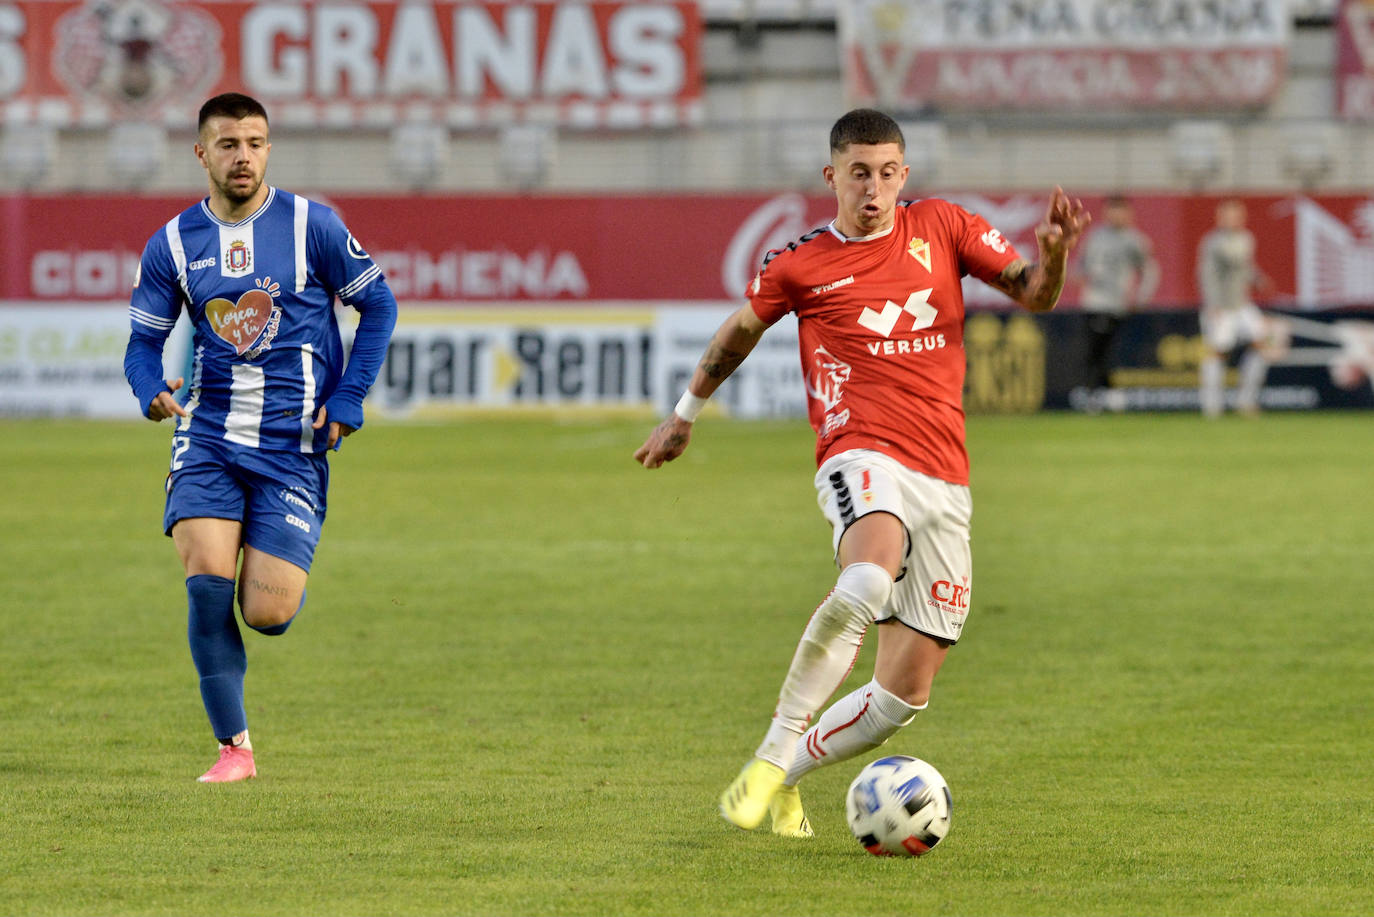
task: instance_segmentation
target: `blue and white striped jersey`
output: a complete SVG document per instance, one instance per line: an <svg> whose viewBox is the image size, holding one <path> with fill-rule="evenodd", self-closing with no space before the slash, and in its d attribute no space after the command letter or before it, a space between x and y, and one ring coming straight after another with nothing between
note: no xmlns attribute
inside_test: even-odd
<svg viewBox="0 0 1374 917"><path fill-rule="evenodd" d="M161 352L184 304L193 325L194 363L185 407L191 417L178 421L178 431L261 449L318 452L325 449L328 429L311 429L318 407L327 406L329 419L357 428L362 424L362 400L377 375L395 319L396 305L379 268L329 207L272 187L264 204L248 218L231 225L215 217L205 200L176 216L149 240L141 259L130 306L131 331L125 371L145 413L154 396L167 389L161 375ZM334 296L363 313L347 368L333 305Z"/></svg>

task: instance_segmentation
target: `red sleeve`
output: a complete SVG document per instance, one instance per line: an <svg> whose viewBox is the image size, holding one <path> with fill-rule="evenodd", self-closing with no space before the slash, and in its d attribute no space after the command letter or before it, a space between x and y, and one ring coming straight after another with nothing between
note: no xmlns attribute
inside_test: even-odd
<svg viewBox="0 0 1374 917"><path fill-rule="evenodd" d="M956 222L957 251L960 267L963 273L981 280L986 283L995 280L1007 266L1021 257L1009 240L987 222L982 216L952 205Z"/></svg>
<svg viewBox="0 0 1374 917"><path fill-rule="evenodd" d="M762 267L750 283L746 291L746 298L758 318L766 324L771 326L794 308L786 289L783 266L777 263L785 256L782 252L775 251L769 253Z"/></svg>

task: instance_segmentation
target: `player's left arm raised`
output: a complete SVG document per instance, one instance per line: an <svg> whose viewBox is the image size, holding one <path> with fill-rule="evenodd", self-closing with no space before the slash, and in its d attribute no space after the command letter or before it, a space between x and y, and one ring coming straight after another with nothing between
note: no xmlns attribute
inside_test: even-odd
<svg viewBox="0 0 1374 917"><path fill-rule="evenodd" d="M1069 254L1092 219L1079 199L1071 200L1060 187L1056 187L1051 197L1045 216L1035 229L1039 254L1038 260L1032 264L1020 258L1006 267L992 285L1032 312L1045 312L1054 308L1064 287Z"/></svg>

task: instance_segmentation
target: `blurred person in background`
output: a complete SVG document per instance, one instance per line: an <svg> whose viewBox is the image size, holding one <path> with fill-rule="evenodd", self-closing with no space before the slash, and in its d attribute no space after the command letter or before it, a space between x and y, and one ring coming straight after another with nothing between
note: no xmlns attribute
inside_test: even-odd
<svg viewBox="0 0 1374 917"><path fill-rule="evenodd" d="M772 721L757 752L720 797L720 815L740 828L753 829L770 813L775 834L797 837L812 836L796 784L806 773L879 747L927 706L935 673L960 635L969 611L972 588L969 477L962 404L964 373L962 276L973 275L1034 312L1052 310L1064 285L1068 255L1090 217L1057 187L1036 230L1038 258L1030 262L981 217L941 199L898 201L908 175L903 134L894 120L879 111L858 108L833 124L824 180L837 199L835 220L768 254L746 291L746 302L718 328L677 406L633 455L645 468L657 468L683 454L702 405L753 350L765 330L789 312L796 312L810 420L817 436L815 484L823 514L831 526L838 579L809 619L784 680ZM831 704L813 724L811 719L849 674L868 628L876 623L878 644L873 680ZM757 563L778 563L766 545L759 545Z"/></svg>
<svg viewBox="0 0 1374 917"><path fill-rule="evenodd" d="M207 174L210 195L154 232L141 257L130 305L131 333L125 357L126 375L144 415L154 421L174 418L163 525L183 563L188 601L188 639L203 703L219 747L218 759L198 780L210 783L239 781L257 775L243 698L246 656L234 609L236 592L245 625L268 636L284 634L305 602L307 577L325 518L329 470L326 454L363 425L363 399L378 374L396 318L396 302L380 270L331 209L264 183L270 145L267 113L257 100L230 92L210 99L200 109L195 154ZM163 381L163 346L184 307L193 326L194 359L189 394L183 407L173 396L184 380ZM346 360L333 305L336 297L362 314Z"/></svg>
<svg viewBox="0 0 1374 917"><path fill-rule="evenodd" d="M1202 413L1209 418L1222 415L1225 405L1225 365L1230 354L1240 347L1239 373L1240 381L1235 404L1239 413L1251 416L1259 414L1259 394L1269 366L1263 351L1271 326L1252 299L1252 293L1270 288L1269 280L1256 264L1254 235L1246 226L1247 214L1244 202L1228 198L1217 205L1214 227L1200 241L1197 259L1197 281L1201 299L1199 322L1205 348L1199 372L1199 394Z"/></svg>
<svg viewBox="0 0 1374 917"><path fill-rule="evenodd" d="M1149 238L1134 225L1134 213L1131 203L1123 196L1113 195L1105 203L1105 222L1086 235L1082 243L1079 267L1083 285L1081 304L1086 332L1085 384L1093 390L1111 386L1112 349L1125 318L1137 308L1150 302L1159 281L1159 270Z"/></svg>

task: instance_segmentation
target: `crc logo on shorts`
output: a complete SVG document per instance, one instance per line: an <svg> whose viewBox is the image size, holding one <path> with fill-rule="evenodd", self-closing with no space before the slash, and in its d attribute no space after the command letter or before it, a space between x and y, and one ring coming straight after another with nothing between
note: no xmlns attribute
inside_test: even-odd
<svg viewBox="0 0 1374 917"><path fill-rule="evenodd" d="M960 577L960 583L953 582L953 578L934 581L930 587L928 605L950 614L967 615L971 596L971 588L966 577Z"/></svg>

